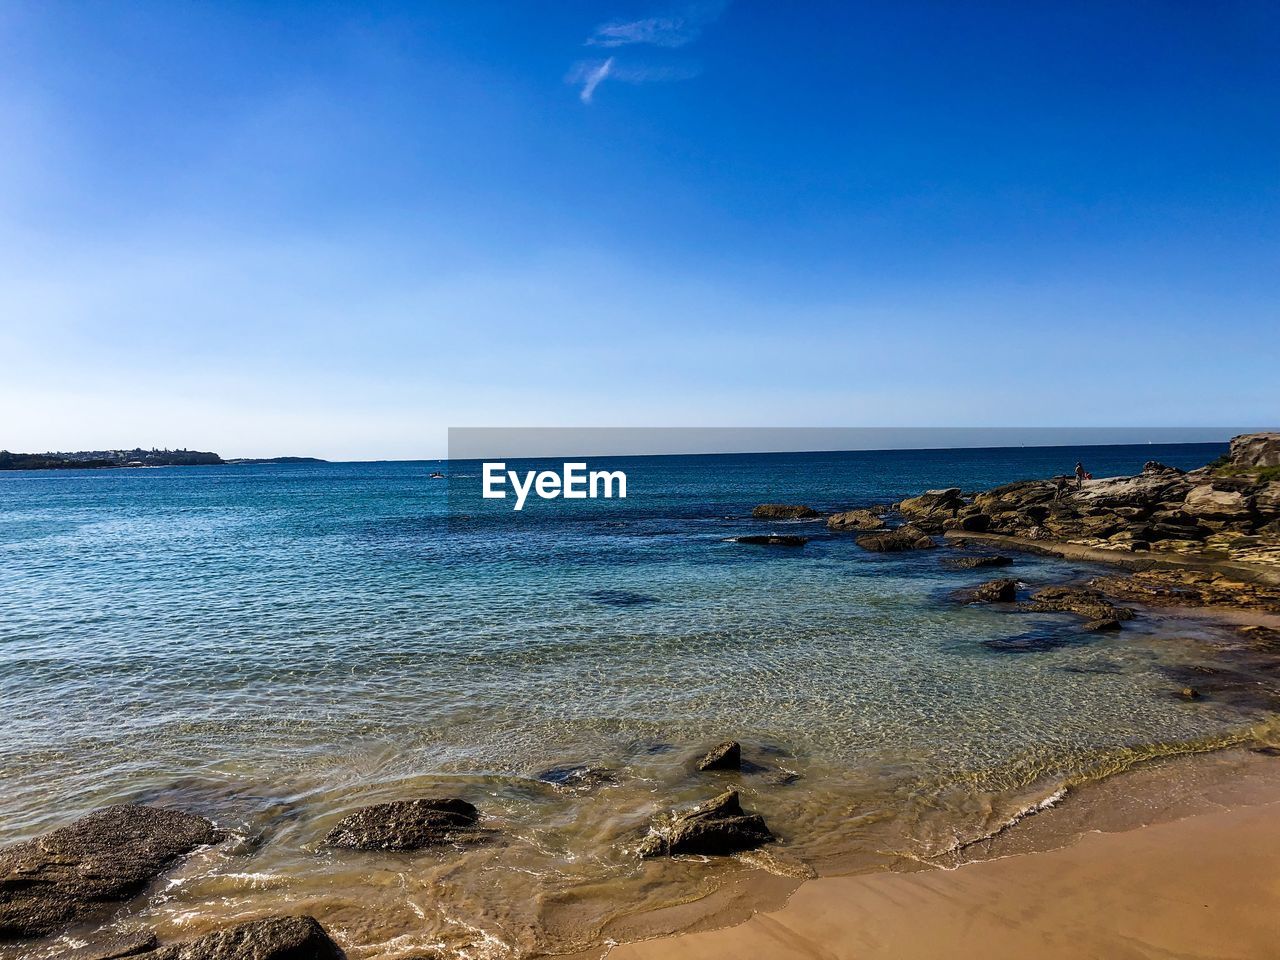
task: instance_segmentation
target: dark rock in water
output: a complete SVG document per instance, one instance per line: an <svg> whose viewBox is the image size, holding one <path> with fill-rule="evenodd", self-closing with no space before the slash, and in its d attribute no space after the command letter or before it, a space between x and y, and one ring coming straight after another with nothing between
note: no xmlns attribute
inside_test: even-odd
<svg viewBox="0 0 1280 960"><path fill-rule="evenodd" d="M778 772L768 779L772 785L779 786L788 786L793 785L803 779L803 776L797 772L784 770Z"/></svg>
<svg viewBox="0 0 1280 960"><path fill-rule="evenodd" d="M757 847L774 839L761 815L743 812L736 791L730 790L685 813L675 815L666 829L651 834L642 841L638 849L640 857L683 854L724 855Z"/></svg>
<svg viewBox="0 0 1280 960"><path fill-rule="evenodd" d="M741 768L741 748L739 743L735 741L727 741L711 749L698 763L698 769L702 771L731 769L736 770Z"/></svg>
<svg viewBox="0 0 1280 960"><path fill-rule="evenodd" d="M1194 688L1189 686L1183 688L1180 693L1183 698L1190 700L1199 699L1202 695Z"/></svg>
<svg viewBox="0 0 1280 960"><path fill-rule="evenodd" d="M941 561L943 566L953 569L971 569L997 567L1002 567L1010 565L1014 562L1011 558L1000 555L982 555L976 556L947 557Z"/></svg>
<svg viewBox="0 0 1280 960"><path fill-rule="evenodd" d="M625 607L647 605L659 603L658 598L625 590L607 589L592 592L588 595L590 599L603 605Z"/></svg>
<svg viewBox="0 0 1280 960"><path fill-rule="evenodd" d="M487 833L476 828L479 813L472 804L457 798L399 800L365 807L346 817L325 837L328 846L350 849L404 851L457 842L473 842L485 838Z"/></svg>
<svg viewBox="0 0 1280 960"><path fill-rule="evenodd" d="M982 645L990 649L1006 653L1027 653L1044 652L1081 642L1081 638L1066 631L1032 631L1011 637L990 639L982 641Z"/></svg>
<svg viewBox="0 0 1280 960"><path fill-rule="evenodd" d="M911 525L904 525L893 530L860 536L856 540L857 545L865 549L877 552L894 552L933 548L937 545L930 536L918 528Z"/></svg>
<svg viewBox="0 0 1280 960"><path fill-rule="evenodd" d="M1013 602L1016 598L1018 583L1014 579L1003 578L984 583L976 587L958 592L958 598L964 603L978 603Z"/></svg>
<svg viewBox="0 0 1280 960"><path fill-rule="evenodd" d="M155 877L181 857L204 845L218 842L226 836L207 819L174 810L131 804L107 807L36 838L0 850L0 940L38 936L51 933L73 922L89 919L109 906L137 894Z"/></svg>
<svg viewBox="0 0 1280 960"><path fill-rule="evenodd" d="M1061 612L1077 614L1090 621L1105 620L1128 620L1134 618L1134 611L1128 608L1114 606L1100 591L1092 588L1065 586L1047 586L1033 592L1029 601L1020 604L1020 609L1030 612Z"/></svg>
<svg viewBox="0 0 1280 960"><path fill-rule="evenodd" d="M770 535L751 535L736 537L733 541L743 544L777 546L800 547L805 545L809 538L795 535L782 535L772 534Z"/></svg>
<svg viewBox="0 0 1280 960"><path fill-rule="evenodd" d="M345 955L317 920L309 916L275 917L251 921L211 933L193 940L166 946L141 956L139 960L345 960Z"/></svg>
<svg viewBox="0 0 1280 960"><path fill-rule="evenodd" d="M157 946L157 939L154 933L148 931L131 934L113 934L103 937L95 937L95 943L57 955L56 960L120 960L146 954Z"/></svg>
<svg viewBox="0 0 1280 960"><path fill-rule="evenodd" d="M1249 747L1250 752L1266 756L1280 757L1280 747L1268 745Z"/></svg>
<svg viewBox="0 0 1280 960"><path fill-rule="evenodd" d="M1186 472L1177 468L1170 467L1157 461L1152 460L1145 463L1142 470L1143 474L1162 473L1168 473L1183 474Z"/></svg>
<svg viewBox="0 0 1280 960"><path fill-rule="evenodd" d="M1113 617L1100 619L1092 620L1083 625L1083 630L1090 632L1110 632L1119 631L1121 628L1121 622Z"/></svg>
<svg viewBox="0 0 1280 960"><path fill-rule="evenodd" d="M607 769L586 764L580 764L548 768L536 774L537 780L567 789L580 790L588 790L601 785L616 783L616 778L613 772Z"/></svg>
<svg viewBox="0 0 1280 960"><path fill-rule="evenodd" d="M818 512L807 506L803 505L775 504L763 504L753 508L752 515L754 519L812 519L821 516Z"/></svg>
<svg viewBox="0 0 1280 960"><path fill-rule="evenodd" d="M878 529L884 527L884 521L881 516L869 510L858 509L835 514L828 518L826 526L833 530L849 530L858 529L865 530Z"/></svg>

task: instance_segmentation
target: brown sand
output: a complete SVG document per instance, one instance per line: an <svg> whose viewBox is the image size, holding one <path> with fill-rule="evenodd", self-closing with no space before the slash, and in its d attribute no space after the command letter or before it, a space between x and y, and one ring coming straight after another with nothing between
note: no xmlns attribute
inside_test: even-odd
<svg viewBox="0 0 1280 960"><path fill-rule="evenodd" d="M1280 957L1280 802L1196 816L1121 833L1087 835L1074 845L1054 851L972 863L956 869L825 878L804 883L783 909L758 915L738 926L620 946L609 954L610 960L725 960L746 957L761 960L923 960L970 957L985 960L1115 960L1163 958L1182 960L1271 960Z"/></svg>

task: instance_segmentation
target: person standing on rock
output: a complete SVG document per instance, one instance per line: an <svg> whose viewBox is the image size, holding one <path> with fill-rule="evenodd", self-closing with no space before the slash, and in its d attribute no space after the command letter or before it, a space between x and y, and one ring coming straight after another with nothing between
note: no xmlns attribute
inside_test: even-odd
<svg viewBox="0 0 1280 960"><path fill-rule="evenodd" d="M1084 480L1089 476L1083 468L1082 462L1077 462L1074 473L1076 479L1077 489L1082 488Z"/></svg>

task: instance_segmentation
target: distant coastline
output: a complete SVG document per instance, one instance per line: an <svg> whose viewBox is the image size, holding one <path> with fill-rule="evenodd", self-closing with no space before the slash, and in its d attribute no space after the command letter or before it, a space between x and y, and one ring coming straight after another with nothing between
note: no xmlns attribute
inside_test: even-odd
<svg viewBox="0 0 1280 960"><path fill-rule="evenodd" d="M132 448L125 449L64 452L60 451L35 454L21 453L0 450L0 470L96 469L207 465L237 465L283 463L322 463L327 461L309 457L239 458L225 459L216 453L206 451Z"/></svg>

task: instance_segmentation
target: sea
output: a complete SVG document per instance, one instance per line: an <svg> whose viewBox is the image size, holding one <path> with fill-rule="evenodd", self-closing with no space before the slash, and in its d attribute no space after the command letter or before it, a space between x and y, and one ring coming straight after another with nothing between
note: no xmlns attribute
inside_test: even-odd
<svg viewBox="0 0 1280 960"><path fill-rule="evenodd" d="M170 941L276 912L315 914L355 959L596 955L609 944L749 911L753 889L783 890L813 875L953 865L994 838L1110 776L1167 758L1238 747L1273 735L1275 716L1255 698L1183 699L1178 677L1219 664L1235 637L1229 624L1155 611L1110 634L1083 633L1077 617L956 603L954 591L1005 574L1032 586L1086 579L1104 568L1022 553L1004 570L953 570L940 563L963 548L874 554L820 522L752 520L757 503L803 503L823 512L889 503L934 487L976 490L1019 479L1070 473L1079 459L1095 477L1137 473L1148 460L1193 469L1226 451L1222 444L610 457L628 475L627 499L512 503L478 498L480 464L447 461L277 464L0 473L0 845L23 840L111 802L152 802L207 815L232 832L233 842L198 853L104 921L113 931L152 930ZM477 804L491 841L402 854L329 849L322 838L341 817L375 801L455 795ZM730 788L764 817L780 842L738 857L639 860L634 847L657 820ZM727 738L743 743L743 772L697 773L696 758ZM0 957L45 956L96 935L87 927L39 945L0 946ZM808 536L803 547L756 546L734 538L767 531Z"/></svg>

